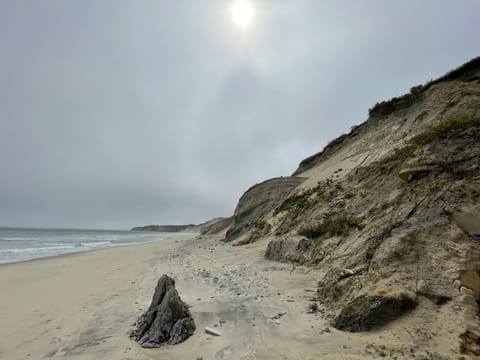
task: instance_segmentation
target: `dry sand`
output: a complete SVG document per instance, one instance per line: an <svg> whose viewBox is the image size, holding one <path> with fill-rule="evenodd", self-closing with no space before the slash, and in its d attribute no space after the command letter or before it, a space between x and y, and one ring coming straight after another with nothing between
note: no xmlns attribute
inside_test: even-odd
<svg viewBox="0 0 480 360"><path fill-rule="evenodd" d="M186 237L159 241L154 243L105 249L84 253L0 266L0 358L8 360L25 359L129 359L133 360L154 359L226 359L364 359L376 358L366 353L366 345L382 338L381 333L368 335L343 333L329 327L321 313L308 314L306 310L315 291L316 281L315 271L269 261L263 258L264 242L238 247L232 247L217 240ZM165 273L176 279L177 288L182 299L189 304L197 326L196 333L183 344L155 349L143 349L129 339L128 335L136 319L149 305L157 279ZM222 333L218 338L204 333L205 326L213 327Z"/></svg>

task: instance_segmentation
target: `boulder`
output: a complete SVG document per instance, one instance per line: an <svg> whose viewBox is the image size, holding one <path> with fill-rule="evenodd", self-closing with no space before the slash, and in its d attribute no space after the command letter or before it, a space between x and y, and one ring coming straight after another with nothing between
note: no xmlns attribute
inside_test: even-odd
<svg viewBox="0 0 480 360"><path fill-rule="evenodd" d="M364 295L356 298L344 307L338 316L334 319L333 326L340 330L355 332L366 331L383 326L399 317L410 310L416 307L417 303L415 299L410 294L401 293L396 295Z"/></svg>
<svg viewBox="0 0 480 360"><path fill-rule="evenodd" d="M265 253L265 257L270 260L277 261L278 261L282 260L285 251L284 248L284 242L281 240L273 240L268 243L267 248Z"/></svg>
<svg viewBox="0 0 480 360"><path fill-rule="evenodd" d="M159 347L166 344L171 345L180 343L184 341L194 333L195 329L195 324L187 305L181 299L175 287L175 281L166 275L162 275L158 281L150 307L137 321L135 330L129 336L136 340L143 348L152 348Z"/></svg>

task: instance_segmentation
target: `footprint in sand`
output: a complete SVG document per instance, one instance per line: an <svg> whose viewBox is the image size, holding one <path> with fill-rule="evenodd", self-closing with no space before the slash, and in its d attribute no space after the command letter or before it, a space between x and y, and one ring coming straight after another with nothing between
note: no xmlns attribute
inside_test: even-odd
<svg viewBox="0 0 480 360"><path fill-rule="evenodd" d="M218 351L215 355L215 359L221 360L226 359L226 356L228 356L232 354L234 349L230 346L228 346Z"/></svg>

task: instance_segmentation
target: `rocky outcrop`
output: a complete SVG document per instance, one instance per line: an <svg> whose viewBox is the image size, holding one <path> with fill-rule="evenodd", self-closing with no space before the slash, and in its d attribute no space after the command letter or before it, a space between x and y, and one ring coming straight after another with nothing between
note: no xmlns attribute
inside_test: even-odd
<svg viewBox="0 0 480 360"><path fill-rule="evenodd" d="M233 223L233 217L230 217L226 218L217 218L201 227L201 235L209 235L219 233L225 230L230 227Z"/></svg>
<svg viewBox="0 0 480 360"><path fill-rule="evenodd" d="M302 265L306 264L311 265L319 264L326 255L318 249L318 241L304 238L297 241L291 238L286 237L286 238L275 239L269 242L265 253L265 257L270 260L277 261L287 261Z"/></svg>
<svg viewBox="0 0 480 360"><path fill-rule="evenodd" d="M238 203L233 216L233 224L226 234L226 241L232 241L249 231L254 229L266 215L279 206L293 189L303 182L304 178L294 177L282 177L278 178L273 178L252 187L243 194Z"/></svg>
<svg viewBox="0 0 480 360"><path fill-rule="evenodd" d="M405 313L415 308L417 304L416 300L412 295L402 293L392 296L375 295L369 296L361 296L356 298L344 307L338 316L334 320L333 325L338 329L353 332L368 331L382 326L396 319Z"/></svg>
<svg viewBox="0 0 480 360"><path fill-rule="evenodd" d="M184 341L194 333L195 329L195 324L187 305L181 299L175 287L175 281L166 275L162 275L158 281L150 307L137 321L135 330L131 333L130 337L138 341L141 346L145 348L153 348L168 344L172 345L180 343Z"/></svg>

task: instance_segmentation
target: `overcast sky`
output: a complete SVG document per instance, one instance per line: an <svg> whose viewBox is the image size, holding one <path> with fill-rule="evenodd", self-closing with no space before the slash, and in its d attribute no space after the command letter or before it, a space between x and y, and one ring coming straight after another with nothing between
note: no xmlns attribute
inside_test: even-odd
<svg viewBox="0 0 480 360"><path fill-rule="evenodd" d="M230 215L242 193L250 186L271 177L291 174L302 159L321 150L325 143L367 119L368 109L377 102L406 92L412 86L432 79L480 54L480 2L476 0L404 0L400 1L370 0L252 0L256 15L250 25L243 30L233 23L230 11L233 0L160 0L154 1L86 0L78 1L0 0L0 226L103 228L121 229L144 224L201 222L213 217Z"/></svg>

